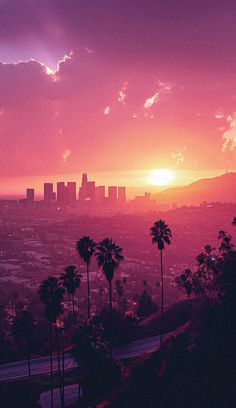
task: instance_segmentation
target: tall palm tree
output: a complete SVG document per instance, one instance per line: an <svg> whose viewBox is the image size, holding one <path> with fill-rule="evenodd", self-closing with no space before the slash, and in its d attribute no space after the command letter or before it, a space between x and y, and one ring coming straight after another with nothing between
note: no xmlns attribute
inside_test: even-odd
<svg viewBox="0 0 236 408"><path fill-rule="evenodd" d="M79 288L81 283L81 277L82 275L78 273L78 271L74 265L69 265L64 269L64 273L62 273L62 274L59 279L60 279L68 294L71 296L72 302L73 317L74 325L76 322L75 315L75 311L74 296L77 288Z"/></svg>
<svg viewBox="0 0 236 408"><path fill-rule="evenodd" d="M163 265L163 251L165 248L165 244L170 245L171 241L172 234L170 229L166 223L162 220L160 219L154 223L153 228L152 226L150 230L151 232L152 242L153 244L157 244L157 247L160 253L161 275L161 286L162 290L161 301L161 310L163 316L164 306L164 286ZM161 343L162 341L162 335L161 337Z"/></svg>
<svg viewBox="0 0 236 408"><path fill-rule="evenodd" d="M33 333L35 329L36 325L32 315L27 310L23 310L20 314L17 315L13 321L12 328L13 335L15 339L16 342L23 351L25 354L25 351L27 355L28 371L28 375L30 381L31 375L31 366L30 362L31 358L31 350L33 338Z"/></svg>
<svg viewBox="0 0 236 408"><path fill-rule="evenodd" d="M122 253L123 249L119 246L110 238L106 238L98 244L95 255L97 260L98 267L101 267L104 273L109 285L109 302L110 324L110 336L112 332L112 281L114 274L115 270L118 269L120 263L124 258Z"/></svg>
<svg viewBox="0 0 236 408"><path fill-rule="evenodd" d="M50 341L50 377L51 399L51 408L53 407L53 370L52 355L53 349L52 345L53 335L53 325L56 326L56 322L58 318L63 311L62 303L65 291L64 287L61 287L56 277L49 277L42 282L39 289L39 293L41 302L45 305L45 315L49 323L50 335L49 337ZM60 380L60 360L58 336L58 332L56 327L57 352L58 356L58 364L59 382ZM64 406L63 395L61 384L60 383L61 401L62 406Z"/></svg>
<svg viewBox="0 0 236 408"><path fill-rule="evenodd" d="M87 273L87 283L88 303L88 319L90 319L90 289L89 272L89 268L92 256L93 256L95 252L96 244L89 236L85 236L83 237L77 241L76 248L81 259L86 263Z"/></svg>

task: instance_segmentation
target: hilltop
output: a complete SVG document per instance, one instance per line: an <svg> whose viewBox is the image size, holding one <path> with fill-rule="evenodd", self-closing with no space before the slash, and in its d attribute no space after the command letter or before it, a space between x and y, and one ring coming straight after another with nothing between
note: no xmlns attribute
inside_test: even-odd
<svg viewBox="0 0 236 408"><path fill-rule="evenodd" d="M198 205L204 202L236 202L236 173L229 173L218 177L202 179L185 186L167 189L155 195L155 199L160 203L175 203L179 205Z"/></svg>

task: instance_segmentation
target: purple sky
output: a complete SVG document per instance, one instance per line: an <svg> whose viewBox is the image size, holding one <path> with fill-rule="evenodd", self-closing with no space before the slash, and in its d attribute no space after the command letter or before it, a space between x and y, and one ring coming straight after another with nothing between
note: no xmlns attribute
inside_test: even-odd
<svg viewBox="0 0 236 408"><path fill-rule="evenodd" d="M157 168L185 169L186 173L199 171L214 172L222 171L227 167L232 170L236 169L236 5L235 1L199 1L89 0L40 1L26 0L5 1L0 0L0 116L1 160L0 175L5 184L8 177L25 176L29 177L79 174L86 170L93 173L132 171Z"/></svg>

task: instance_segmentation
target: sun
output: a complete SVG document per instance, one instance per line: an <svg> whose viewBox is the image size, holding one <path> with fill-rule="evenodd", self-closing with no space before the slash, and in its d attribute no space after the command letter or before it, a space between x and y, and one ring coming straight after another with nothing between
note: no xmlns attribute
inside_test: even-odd
<svg viewBox="0 0 236 408"><path fill-rule="evenodd" d="M174 181L175 177L174 173L172 170L168 169L154 169L156 170L151 170L147 179L148 183L151 185L162 186L166 186L170 184Z"/></svg>

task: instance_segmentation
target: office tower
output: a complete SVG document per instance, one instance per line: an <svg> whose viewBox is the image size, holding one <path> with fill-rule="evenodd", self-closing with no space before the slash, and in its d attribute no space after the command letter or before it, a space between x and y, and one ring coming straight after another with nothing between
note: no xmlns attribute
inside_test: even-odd
<svg viewBox="0 0 236 408"><path fill-rule="evenodd" d="M99 186L95 187L95 201L103 201L105 198L105 186Z"/></svg>
<svg viewBox="0 0 236 408"><path fill-rule="evenodd" d="M55 193L53 191L53 183L44 183L44 201L45 201L49 202L54 200L55 198Z"/></svg>
<svg viewBox="0 0 236 408"><path fill-rule="evenodd" d="M66 192L66 202L70 203L70 204L75 202L76 200L76 182L69 182L67 183Z"/></svg>
<svg viewBox="0 0 236 408"><path fill-rule="evenodd" d="M108 197L110 201L116 201L117 197L117 187L115 186L108 186Z"/></svg>
<svg viewBox="0 0 236 408"><path fill-rule="evenodd" d="M82 187L86 187L87 185L88 180L87 177L87 173L83 173L82 176L82 185L81 183Z"/></svg>
<svg viewBox="0 0 236 408"><path fill-rule="evenodd" d="M82 202L86 201L87 195L88 180L87 179L87 173L83 173L82 176L82 180L81 187L79 189L79 201Z"/></svg>
<svg viewBox="0 0 236 408"><path fill-rule="evenodd" d="M87 195L86 199L94 202L95 200L95 181L88 181L87 184Z"/></svg>
<svg viewBox="0 0 236 408"><path fill-rule="evenodd" d="M63 182L58 182L57 185L57 201L60 203L64 203L65 201L66 196L65 191L66 193L65 183Z"/></svg>
<svg viewBox="0 0 236 408"><path fill-rule="evenodd" d="M126 202L126 187L118 187L118 200L121 202Z"/></svg>
<svg viewBox="0 0 236 408"><path fill-rule="evenodd" d="M33 188L27 188L26 193L26 199L28 203L33 203L34 201L34 192L35 192Z"/></svg>

